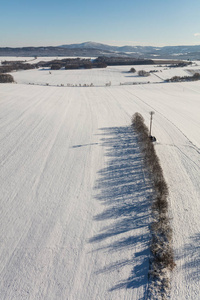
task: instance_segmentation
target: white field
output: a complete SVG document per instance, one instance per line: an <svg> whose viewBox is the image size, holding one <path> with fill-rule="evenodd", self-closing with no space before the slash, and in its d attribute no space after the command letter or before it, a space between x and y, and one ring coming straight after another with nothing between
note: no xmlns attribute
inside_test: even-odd
<svg viewBox="0 0 200 300"><path fill-rule="evenodd" d="M48 68L43 68L24 71L13 73L14 78L17 83L33 84L45 85L47 84L53 86L62 85L67 86L67 84L74 85L85 84L89 85L92 84L97 87L102 87L111 80L111 85L118 86L121 84L130 84L142 82L144 83L149 81L152 82L159 82L164 81L157 76L156 75L160 73L151 74L151 76L145 77L138 76L137 73L129 73L131 66L117 66L115 67L110 67L99 69L84 70L51 70ZM143 69L148 70L155 69L155 67L145 66L136 66L135 69L139 70Z"/></svg>
<svg viewBox="0 0 200 300"><path fill-rule="evenodd" d="M148 273L150 209L149 199L151 191L148 181L143 171L141 158L135 134L130 127L132 114L139 111L145 118L147 126L149 122L149 111L154 110L153 133L158 141L155 146L169 187L170 214L173 233L175 256L177 266L172 277L171 299L182 300L188 299L193 300L200 299L200 256L199 252L200 230L200 89L199 81L190 83L161 83L120 86L119 82L126 79L125 67L115 67L102 70L54 71L51 75L42 71L34 70L12 73L18 84L0 84L0 123L1 203L0 291L1 299L11 300L28 299L98 300L145 299L148 286ZM51 77L51 84L74 83L95 83L101 85L108 81L112 82L112 87L60 87L31 85L25 84L30 82L43 84L47 81L43 76ZM183 70L171 69L172 77ZM145 69L149 66L139 66L139 69ZM156 74L165 74L164 70Z"/></svg>
<svg viewBox="0 0 200 300"><path fill-rule="evenodd" d="M176 75L179 76L190 76L194 72L200 72L200 65L197 64L196 66L191 66L183 68L168 68L163 66L149 65L139 66L141 65L131 66L117 66L100 69L82 70L51 70L48 68L43 68L24 71L18 72L13 73L14 78L17 83L31 84L44 85L56 86L65 85L63 86L71 85L76 86L87 84L85 85L90 85L91 83L96 87L103 87L106 83L111 82L112 86L126 85L130 85L142 83L159 83ZM147 77L142 77L137 74L138 70L152 71L157 70L158 72L153 72ZM130 73L129 71L131 67L135 67L136 71L135 73Z"/></svg>

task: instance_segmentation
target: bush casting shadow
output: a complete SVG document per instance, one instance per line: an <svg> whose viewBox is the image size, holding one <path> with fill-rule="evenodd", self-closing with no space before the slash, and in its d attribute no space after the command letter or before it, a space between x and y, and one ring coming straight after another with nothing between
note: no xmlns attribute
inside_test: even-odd
<svg viewBox="0 0 200 300"><path fill-rule="evenodd" d="M127 278L114 286L110 287L110 291L123 288L127 289L129 288L133 289L142 286L147 287L149 266L149 242L150 238L149 234L150 200L152 193L150 182L144 173L142 156L138 146L136 134L131 127L114 127L110 128L105 128L101 129L101 133L104 137L102 140L102 146L106 148L106 154L108 158L108 162L106 167L99 171L99 178L96 184L95 189L97 193L96 198L104 206L104 210L93 218L106 226L96 235L90 239L90 243L98 243L98 247L97 251L107 251L111 256L113 252L120 251L125 252L138 247L143 249L137 253L133 253L133 258L121 261L117 261L111 265L107 265L96 273L101 274L118 270L127 265L132 265L133 267L131 274L127 274Z"/></svg>
<svg viewBox="0 0 200 300"><path fill-rule="evenodd" d="M141 151L142 151L146 168L152 180L154 191L154 195L152 203L152 213L153 221L151 225L151 235L152 235L150 248L151 250L151 255L149 275L150 280L149 287L149 297L152 299L158 299L158 297L164 299L169 296L170 288L170 277L169 273L175 268L174 255L172 245L172 230L168 215L168 203L167 199L168 193L168 189L163 173L158 156L157 156L147 127L144 123L144 119L139 113L135 113L132 118L132 125L138 134L140 147Z"/></svg>

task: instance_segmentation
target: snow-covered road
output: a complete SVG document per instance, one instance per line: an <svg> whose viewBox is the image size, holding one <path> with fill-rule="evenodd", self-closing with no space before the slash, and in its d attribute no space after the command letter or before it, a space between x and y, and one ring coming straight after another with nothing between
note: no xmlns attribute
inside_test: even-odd
<svg viewBox="0 0 200 300"><path fill-rule="evenodd" d="M71 300L138 299L145 299L148 282L148 271L150 208L149 198L152 192L142 169L142 160L137 143L137 138L130 128L131 116L136 112L142 113L148 125L150 110L154 110L153 133L158 139L156 148L169 188L170 215L174 234L174 246L177 266L173 274L171 299L200 299L199 283L200 265L199 247L200 217L200 136L199 132L200 124L200 88L198 83L186 83L182 84L166 84L96 88L66 88L31 86L21 84L1 85L0 94L0 120L1 206L0 291L1 299L67 299Z"/></svg>

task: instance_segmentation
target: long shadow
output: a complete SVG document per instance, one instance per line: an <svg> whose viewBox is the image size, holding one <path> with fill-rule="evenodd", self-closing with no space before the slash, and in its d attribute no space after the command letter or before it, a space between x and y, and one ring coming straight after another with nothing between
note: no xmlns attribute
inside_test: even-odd
<svg viewBox="0 0 200 300"><path fill-rule="evenodd" d="M102 137L102 146L106 148L106 155L108 158L107 166L99 171L99 178L95 186L96 194L96 199L103 204L104 210L99 214L94 217L95 221L105 222L101 224L110 224L104 226L101 232L91 238L89 243L98 243L97 251L104 250L112 255L113 251L121 251L126 254L126 250L133 250L132 258L122 260L106 266L96 274L101 274L116 271L120 271L121 268L127 265L133 266L131 274L127 274L127 279L117 282L115 286L110 287L110 291L118 289L130 289L138 288L142 286L147 290L148 282L149 258L149 248L150 236L149 232L150 214L150 210L152 193L150 181L144 173L143 163L143 159L138 146L136 134L131 127L113 127L100 129Z"/></svg>
<svg viewBox="0 0 200 300"><path fill-rule="evenodd" d="M184 260L185 262L184 267L187 271L187 280L189 281L193 281L200 284L200 233L195 234L197 235L192 236L189 243L184 247ZM185 254L186 255L188 256L185 257Z"/></svg>

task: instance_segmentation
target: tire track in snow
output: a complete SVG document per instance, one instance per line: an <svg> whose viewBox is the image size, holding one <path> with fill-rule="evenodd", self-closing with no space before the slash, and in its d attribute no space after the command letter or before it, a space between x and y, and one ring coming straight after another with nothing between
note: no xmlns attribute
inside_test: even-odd
<svg viewBox="0 0 200 300"><path fill-rule="evenodd" d="M175 123L168 118L162 113L157 109L156 108L145 101L140 97L133 93L127 90L125 91L129 93L132 95L147 106L151 108L151 110L152 110L158 113L159 114L171 124L183 135L192 147L196 150L199 155L200 153L200 148L197 147L187 136Z"/></svg>
<svg viewBox="0 0 200 300"><path fill-rule="evenodd" d="M51 140L48 144L48 152L46 148L47 144L43 150L47 154L41 164L39 174L33 180L30 194L32 194L28 196L27 202L32 202L31 207L29 203L29 210L32 211L32 216L34 213L34 206L35 204L31 200L37 199L37 189L40 183L40 180L45 170L45 167L47 163L50 154L55 143L61 128L66 117L66 115L68 111L68 107L71 103L70 101L67 105L67 107L65 104L65 111L63 115L61 120L59 120L59 125L56 129L53 139L51 135ZM21 230L21 237L19 237L16 245L12 247L13 251L14 254L18 248L18 245L22 243L23 237L27 235L28 232L32 226L31 217L25 225L25 232ZM9 197L9 202L14 203L17 201L19 190L20 192L21 186L19 186L17 192L15 188L15 194L14 192L13 197ZM47 118L47 116L45 116L39 123L37 127L38 128L42 127L41 124L43 124ZM21 206L21 213L27 214L26 207L26 202L23 208ZM8 215L8 210L11 214L12 210L10 212L10 207L9 205L7 212L4 207L4 215ZM39 133L39 129L35 129L32 133L31 137L32 136L34 136L38 131ZM9 262L6 263L5 256L4 258L4 268L7 266ZM9 260L11 260L13 256L13 254L9 253ZM62 95L59 100L59 101L62 100ZM15 211L13 211L13 216L14 214L15 216ZM48 112L50 115L51 111ZM13 205L13 210L14 210L15 205L14 207ZM15 227L18 226L16 223ZM5 220L4 222L4 227L5 225ZM52 112L53 112L53 108L52 107ZM12 151L15 153L16 149L15 151ZM2 223L3 219L1 219ZM13 221L14 223L14 220L10 220ZM3 270L2 268L1 273ZM29 138L30 140L30 135Z"/></svg>

